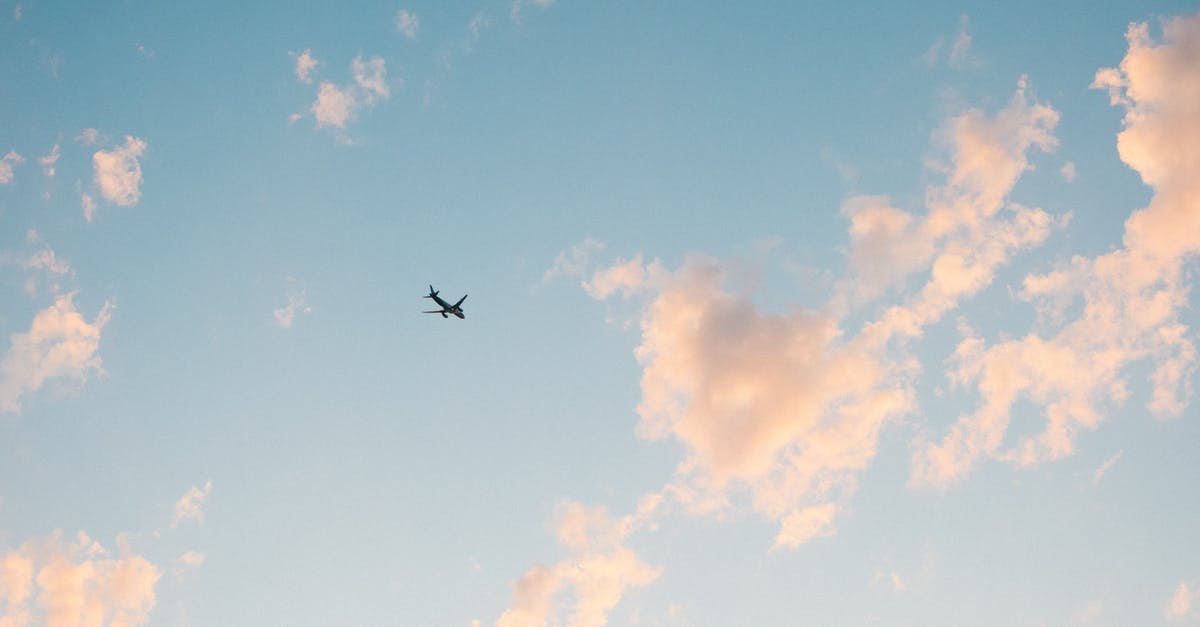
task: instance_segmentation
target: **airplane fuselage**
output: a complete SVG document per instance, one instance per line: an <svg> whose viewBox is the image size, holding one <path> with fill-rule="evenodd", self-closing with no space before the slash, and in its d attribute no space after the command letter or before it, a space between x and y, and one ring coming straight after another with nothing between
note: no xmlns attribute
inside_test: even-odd
<svg viewBox="0 0 1200 627"><path fill-rule="evenodd" d="M429 294L425 297L433 300L442 308L440 312L436 311L424 312L427 313L440 313L443 318L448 318L448 314L453 315L460 319L465 319L465 314L462 309L461 304L466 298L465 294L461 300L457 303L451 304L440 298L437 291L433 290L431 285Z"/></svg>

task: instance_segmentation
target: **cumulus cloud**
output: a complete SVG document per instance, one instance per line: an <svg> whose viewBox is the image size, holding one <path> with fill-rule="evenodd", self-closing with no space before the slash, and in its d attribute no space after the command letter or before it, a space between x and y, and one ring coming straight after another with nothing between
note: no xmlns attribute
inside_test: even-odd
<svg viewBox="0 0 1200 627"><path fill-rule="evenodd" d="M312 55L310 49L306 49L302 54L289 53L296 57L294 72L299 81L305 83L312 83L311 73L316 68L319 63Z"/></svg>
<svg viewBox="0 0 1200 627"><path fill-rule="evenodd" d="M1124 128L1118 136L1118 154L1155 191L1147 207L1135 211L1125 223L1124 248L1093 258L1075 257L1065 266L1048 274L1027 276L1021 296L1055 319L1061 319L1063 302L1081 302L1082 314L1045 337L1036 333L990 346L968 329L956 351L950 376L955 385L974 386L982 397L977 411L960 417L941 441L922 445L914 458L914 483L945 486L961 478L980 458L991 457L1026 465L1071 454L1078 431L1095 428L1104 417L1103 403L1122 403L1127 395L1124 373L1133 362L1151 362L1149 411L1163 418L1179 415L1190 396L1197 355L1187 326L1180 321L1189 286L1185 267L1200 250L1200 162L1195 153L1200 137L1200 102L1191 95L1200 92L1200 70L1194 52L1200 44L1200 15L1164 22L1162 42L1151 40L1147 24L1132 24L1127 35L1129 49L1119 68L1100 69L1092 86L1108 89L1113 103L1125 108ZM1022 397L1043 407L1047 426L1041 434L1021 439L1013 448L1002 449L1013 404Z"/></svg>
<svg viewBox="0 0 1200 627"><path fill-rule="evenodd" d="M359 110L364 107L369 107L390 97L385 60L377 56L365 61L359 56L352 60L351 67L354 83L341 86L325 80L320 84L316 101L312 105L310 109L314 116L317 127L333 127L342 131L355 119Z"/></svg>
<svg viewBox="0 0 1200 627"><path fill-rule="evenodd" d="M131 136L126 136L124 144L109 151L100 150L93 154L94 182L99 190L101 197L110 203L122 206L133 206L140 200L140 187L143 181L141 166L139 160L148 146L144 140Z"/></svg>
<svg viewBox="0 0 1200 627"><path fill-rule="evenodd" d="M28 332L12 334L8 351L0 359L0 410L15 413L20 412L20 402L23 397L40 389L48 380L61 378L81 385L90 375L102 373L99 345L102 330L110 318L113 304L108 301L90 323L75 309L72 292L58 297L53 305L39 312L35 317Z"/></svg>
<svg viewBox="0 0 1200 627"><path fill-rule="evenodd" d="M44 173L47 177L51 177L55 176L56 171L55 169L56 163L60 157L60 146L56 143L48 154L39 158L39 162L42 167Z"/></svg>
<svg viewBox="0 0 1200 627"><path fill-rule="evenodd" d="M51 627L74 627L80 625L121 625L129 627L146 624L156 601L155 586L162 574L153 563L123 547L121 557L112 557L108 550L80 531L75 541L64 541L61 532L56 531L46 539L30 541L0 558L0 624L18 627L35 624Z"/></svg>
<svg viewBox="0 0 1200 627"><path fill-rule="evenodd" d="M562 624L571 627L597 627L607 624L607 613L617 605L627 589L644 586L661 576L661 569L649 566L625 545L626 537L637 527L638 521L633 515L615 520L604 507L588 507L578 503L568 503L559 508L556 532L560 545L568 550L568 557L552 566L535 565L513 585L513 605L498 619L497 627L525 627L550 624Z"/></svg>
<svg viewBox="0 0 1200 627"><path fill-rule="evenodd" d="M765 314L744 296L725 289L735 269L721 261L694 255L675 271L637 257L595 270L583 288L595 298L642 293L652 298L641 319L642 341L635 353L643 368L637 433L644 438L682 441L688 453L663 494L699 513L729 507L731 493L747 491L756 512L780 525L774 548L790 548L835 533L834 521L857 486L858 476L874 458L880 433L887 425L916 408L912 383L919 366L903 352L904 343L991 283L997 269L1016 252L1041 243L1056 221L1043 211L1008 203L1007 195L1023 172L1029 169L1028 152L1054 148L1053 128L1059 116L1053 109L1030 100L1023 80L1011 102L993 117L973 108L951 120L939 135L949 154L944 183L928 188L924 215L893 208L886 198L861 196L848 199L842 210L850 219L850 271L829 305L821 309ZM928 273L923 285L852 336L843 335L842 317L855 305L920 272Z"/></svg>
<svg viewBox="0 0 1200 627"><path fill-rule="evenodd" d="M194 486L177 501L174 507L174 513L170 524L171 528L177 528L181 523L192 520L202 525L204 518L204 506L213 484L210 479L202 486Z"/></svg>
<svg viewBox="0 0 1200 627"><path fill-rule="evenodd" d="M13 166L22 163L26 160L19 154L12 150L0 158L0 185L5 185L11 183L14 177Z"/></svg>
<svg viewBox="0 0 1200 627"><path fill-rule="evenodd" d="M419 28L419 19L415 14L405 9L400 9L395 16L395 25L396 31L402 34L409 40L415 40L417 36Z"/></svg>

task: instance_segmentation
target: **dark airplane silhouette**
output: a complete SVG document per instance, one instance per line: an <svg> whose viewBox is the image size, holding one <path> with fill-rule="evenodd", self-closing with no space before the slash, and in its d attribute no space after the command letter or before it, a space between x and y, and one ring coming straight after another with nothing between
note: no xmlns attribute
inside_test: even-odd
<svg viewBox="0 0 1200 627"><path fill-rule="evenodd" d="M432 298L442 309L422 312L423 313L430 313L441 314L443 318L448 318L448 313L461 319L465 319L465 315L460 305L468 298L466 294L454 304L449 304L438 296L438 292L430 284L430 293L423 298Z"/></svg>

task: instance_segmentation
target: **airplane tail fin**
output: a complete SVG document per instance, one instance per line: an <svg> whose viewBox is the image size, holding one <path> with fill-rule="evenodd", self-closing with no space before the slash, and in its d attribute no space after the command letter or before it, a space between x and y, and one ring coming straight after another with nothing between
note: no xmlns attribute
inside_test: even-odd
<svg viewBox="0 0 1200 627"><path fill-rule="evenodd" d="M429 294L424 296L426 298L432 298L438 295L439 292L435 290L434 289L432 285L430 285L429 288L430 292Z"/></svg>

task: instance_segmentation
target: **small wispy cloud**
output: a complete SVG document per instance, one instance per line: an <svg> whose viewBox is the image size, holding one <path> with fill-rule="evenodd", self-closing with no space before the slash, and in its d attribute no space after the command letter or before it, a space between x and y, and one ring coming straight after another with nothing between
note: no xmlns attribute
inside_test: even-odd
<svg viewBox="0 0 1200 627"><path fill-rule="evenodd" d="M212 481L208 479L203 486L195 486L191 488L176 502L170 526L172 529L176 528L182 523L188 521L195 521L199 524L203 524L205 503L212 489Z"/></svg>
<svg viewBox="0 0 1200 627"><path fill-rule="evenodd" d="M39 158L39 162L42 167L44 174L48 177L54 177L56 172L55 166L61 155L59 143L58 145L56 142L49 153Z"/></svg>
<svg viewBox="0 0 1200 627"><path fill-rule="evenodd" d="M417 15L405 9L400 9L395 16L395 30L410 40L416 40L419 28L419 19Z"/></svg>
<svg viewBox="0 0 1200 627"><path fill-rule="evenodd" d="M1200 618L1200 611L1196 611L1196 606L1200 601L1200 588L1192 589L1187 582L1181 582L1170 598L1164 611L1164 617L1170 620L1179 620Z"/></svg>
<svg viewBox="0 0 1200 627"><path fill-rule="evenodd" d="M14 172L13 167L25 161L23 157L14 150L10 150L7 154L0 158L0 185L5 185L11 183L14 177Z"/></svg>
<svg viewBox="0 0 1200 627"><path fill-rule="evenodd" d="M1093 485L1097 485L1104 475L1109 472L1112 468L1123 455L1124 453L1124 449L1119 450L1105 461L1094 471L1092 481Z"/></svg>
<svg viewBox="0 0 1200 627"><path fill-rule="evenodd" d="M525 7L532 6L542 9L545 9L555 4L556 0L513 0L510 12L510 18L515 22L519 23L522 18L522 14Z"/></svg>
<svg viewBox="0 0 1200 627"><path fill-rule="evenodd" d="M340 133L354 120L361 109L374 106L378 101L385 100L391 96L391 84L403 85L403 81L399 79L388 79L385 60L381 57L377 56L365 60L360 56L355 56L350 67L354 83L340 85L327 81L322 81L318 89L317 97L309 109L313 115L318 128L331 127ZM293 122L298 118L293 117L289 120Z"/></svg>
<svg viewBox="0 0 1200 627"><path fill-rule="evenodd" d="M288 53L295 58L294 73L298 81L308 84L312 82L311 73L319 64L318 60L313 57L310 49L306 49L303 53L297 55L293 52Z"/></svg>
<svg viewBox="0 0 1200 627"><path fill-rule="evenodd" d="M1060 174L1065 181L1070 182L1074 181L1077 175L1076 166L1074 162L1069 161L1064 164L1060 170Z"/></svg>
<svg viewBox="0 0 1200 627"><path fill-rule="evenodd" d="M925 65L932 68L944 61L946 65L952 69L959 70L977 68L980 64L980 60L972 55L971 50L973 39L969 29L970 21L968 16L962 15L959 19L957 29L947 45L947 38L943 35L939 35L925 52L920 56Z"/></svg>
<svg viewBox="0 0 1200 627"><path fill-rule="evenodd" d="M306 289L298 285L296 280L288 278L289 285L287 293L287 304L280 308L273 310L273 315L277 323L282 328L290 330L298 313L311 314L312 308L306 305Z"/></svg>

